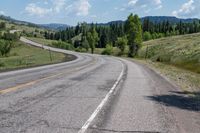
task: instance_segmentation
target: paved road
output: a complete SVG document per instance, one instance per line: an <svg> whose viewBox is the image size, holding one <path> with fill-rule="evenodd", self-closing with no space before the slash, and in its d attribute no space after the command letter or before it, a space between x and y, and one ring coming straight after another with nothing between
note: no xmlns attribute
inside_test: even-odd
<svg viewBox="0 0 200 133"><path fill-rule="evenodd" d="M30 41L24 38L21 38L22 41L38 47L64 53L72 54L78 57L76 60L69 62L16 71L0 73L0 133L67 133L88 132L94 133L133 132L184 132L199 133L200 129L200 110L199 103L188 97L179 91L179 89L157 74L146 67L128 60L111 57L97 55L83 54L52 48L36 43Z"/></svg>

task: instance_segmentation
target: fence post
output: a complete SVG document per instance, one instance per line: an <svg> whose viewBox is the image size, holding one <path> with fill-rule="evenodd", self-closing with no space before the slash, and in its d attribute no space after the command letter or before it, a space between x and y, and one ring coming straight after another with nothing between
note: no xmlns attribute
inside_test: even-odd
<svg viewBox="0 0 200 133"><path fill-rule="evenodd" d="M49 49L49 54L51 62L52 62L52 56L50 48Z"/></svg>

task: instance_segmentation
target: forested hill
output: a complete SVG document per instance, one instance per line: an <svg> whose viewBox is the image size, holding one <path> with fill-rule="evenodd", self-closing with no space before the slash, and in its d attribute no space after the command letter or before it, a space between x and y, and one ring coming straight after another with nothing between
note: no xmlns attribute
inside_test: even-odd
<svg viewBox="0 0 200 133"><path fill-rule="evenodd" d="M156 23L160 23L166 21L168 21L170 23L179 23L180 21L184 23L191 23L195 21L199 21L199 19L195 18L184 19L170 16L146 16L148 17L144 17L140 20L142 20L142 23L145 19L149 19L150 22Z"/></svg>
<svg viewBox="0 0 200 133"><path fill-rule="evenodd" d="M143 24L144 20L148 20L147 19L151 22L155 24L161 23L163 22L167 22L167 21L172 24L179 23L181 21L183 23L193 23L195 21L200 21L200 19L194 18L182 19L184 18L179 18L171 16L145 16L147 17L142 17L141 20ZM106 23L100 23L97 25L105 25L103 26L107 25L116 24L121 24L125 22L121 20L116 20L118 21L113 21Z"/></svg>

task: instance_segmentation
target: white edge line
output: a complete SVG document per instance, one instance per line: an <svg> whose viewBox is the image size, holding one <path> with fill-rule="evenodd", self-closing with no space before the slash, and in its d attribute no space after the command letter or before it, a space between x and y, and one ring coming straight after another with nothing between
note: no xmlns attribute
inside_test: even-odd
<svg viewBox="0 0 200 133"><path fill-rule="evenodd" d="M110 90L107 94L106 96L99 105L90 117L85 123L79 131L78 133L84 133L86 132L88 128L91 124L97 115L99 114L103 107L106 103L114 91L121 80L124 73L124 66L122 62L120 61L122 65L122 70L117 80Z"/></svg>

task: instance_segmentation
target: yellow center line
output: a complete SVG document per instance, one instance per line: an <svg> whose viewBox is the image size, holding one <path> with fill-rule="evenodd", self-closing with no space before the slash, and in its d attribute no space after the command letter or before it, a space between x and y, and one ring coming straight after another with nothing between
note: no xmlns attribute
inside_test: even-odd
<svg viewBox="0 0 200 133"><path fill-rule="evenodd" d="M43 78L36 80L26 83L22 84L12 87L6 89L0 90L0 94L4 94L14 91L19 90L19 89L34 85L35 84L41 81L49 79L60 76L65 74L69 74L73 72L75 72L79 70L83 69L87 66L89 66L93 64L95 64L95 63L97 60L96 59L94 60L90 63L84 66L79 67L75 68L74 68L70 71L64 71L55 75L53 75Z"/></svg>

